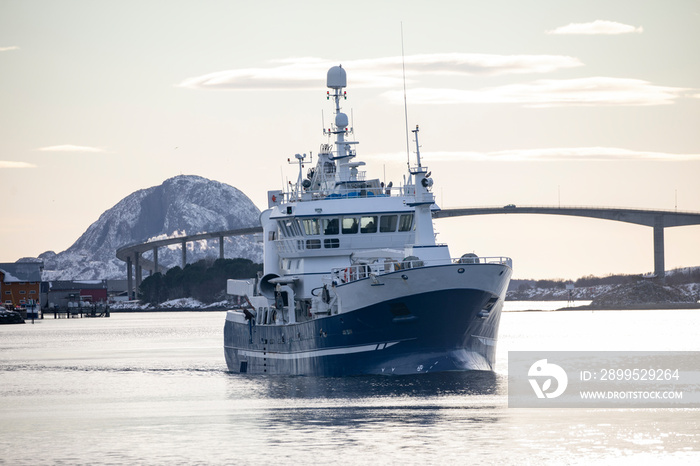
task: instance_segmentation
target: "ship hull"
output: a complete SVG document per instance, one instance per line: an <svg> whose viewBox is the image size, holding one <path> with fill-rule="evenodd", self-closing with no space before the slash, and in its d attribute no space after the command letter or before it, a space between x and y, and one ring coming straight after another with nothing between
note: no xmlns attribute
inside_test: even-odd
<svg viewBox="0 0 700 466"><path fill-rule="evenodd" d="M510 274L509 267L491 268L493 279L488 287L457 286L450 279L459 268L453 266L441 269L408 271L399 276L419 279L421 273L443 278L441 287L423 290L417 285L413 294L407 294L402 288L408 280L392 282L390 278L383 283L359 283L340 291L348 300L361 295L358 308L338 314L289 325L257 325L251 320L244 323L226 319L224 331L225 356L229 371L239 373L332 376L374 374L397 375L447 371L494 370L497 335L504 295ZM371 303L367 296L375 285L381 285L381 300ZM392 286L403 293L392 292Z"/></svg>

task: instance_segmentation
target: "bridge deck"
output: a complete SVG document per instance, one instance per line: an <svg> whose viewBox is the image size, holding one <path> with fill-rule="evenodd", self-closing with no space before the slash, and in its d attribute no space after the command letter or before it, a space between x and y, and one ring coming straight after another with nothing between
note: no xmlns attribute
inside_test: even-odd
<svg viewBox="0 0 700 466"><path fill-rule="evenodd" d="M542 206L525 206L519 207L512 205L500 207L483 207L449 208L434 212L433 218L443 218L459 216L499 214L542 214L576 216L618 221L654 227L668 227L694 225L700 224L700 213L694 212L685 212L639 209L600 207L564 207Z"/></svg>

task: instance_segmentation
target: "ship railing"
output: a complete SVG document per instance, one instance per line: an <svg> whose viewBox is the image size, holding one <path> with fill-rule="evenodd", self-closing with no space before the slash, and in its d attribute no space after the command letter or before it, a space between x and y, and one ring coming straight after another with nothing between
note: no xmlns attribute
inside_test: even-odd
<svg viewBox="0 0 700 466"><path fill-rule="evenodd" d="M336 187L331 190L327 189L315 190L307 190L300 192L293 190L282 193L282 203L294 202L312 200L322 200L375 197L400 197L406 195L410 196L415 194L415 186L396 186L388 187L384 186L368 187L351 187Z"/></svg>
<svg viewBox="0 0 700 466"><path fill-rule="evenodd" d="M512 268L512 259L508 257L501 256L487 257L479 257L471 256L467 257L463 256L459 258L452 259L453 264L488 264L505 265Z"/></svg>
<svg viewBox="0 0 700 466"><path fill-rule="evenodd" d="M407 241L413 241L413 232L398 232L396 233L362 234L354 234L323 236L319 235L288 237L283 237L274 241L278 251L281 255L296 254L303 252L310 253L333 252L337 253L341 250L350 250L368 248L393 248L402 249Z"/></svg>
<svg viewBox="0 0 700 466"><path fill-rule="evenodd" d="M449 263L444 260L424 260L414 257L407 258L402 261L398 261L389 259L381 259L375 262L352 265L344 268L335 268L331 269L331 278L339 283L347 283L367 278L374 279L379 276L403 270L451 264L462 264L468 266L489 265L505 265L512 268L512 260L507 257L481 257L472 256L450 259Z"/></svg>
<svg viewBox="0 0 700 466"><path fill-rule="evenodd" d="M289 239L281 239L275 241L279 253L283 254L287 254L296 253L300 251L304 251L306 246L305 240L301 238L298 239L294 238ZM320 249L320 240L318 248L315 247L315 243L309 243L309 249L316 249Z"/></svg>

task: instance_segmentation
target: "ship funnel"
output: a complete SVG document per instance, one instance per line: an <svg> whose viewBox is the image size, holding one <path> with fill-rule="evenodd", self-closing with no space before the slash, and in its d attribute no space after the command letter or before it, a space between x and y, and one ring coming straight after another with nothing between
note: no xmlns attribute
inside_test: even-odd
<svg viewBox="0 0 700 466"><path fill-rule="evenodd" d="M347 82L346 73L342 66L334 66L328 70L327 75L327 87L334 89L339 89L347 87Z"/></svg>

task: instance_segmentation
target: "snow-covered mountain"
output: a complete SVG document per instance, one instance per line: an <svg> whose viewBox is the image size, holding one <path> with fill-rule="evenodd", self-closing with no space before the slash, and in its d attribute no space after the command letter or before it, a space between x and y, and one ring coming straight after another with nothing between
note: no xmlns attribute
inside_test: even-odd
<svg viewBox="0 0 700 466"><path fill-rule="evenodd" d="M38 257L44 261L43 280L98 279L122 279L126 277L126 264L115 257L116 249L122 246L151 239L258 226L260 211L245 194L234 187L198 176L182 175L168 179L158 186L136 191L102 214L70 248L57 254L49 250ZM251 236L225 239L225 256L229 258L242 257L258 262L262 262L262 244L255 243ZM188 243L188 263L207 257L218 258L219 252L218 240ZM181 257L180 246L159 249L159 263L168 267L180 265Z"/></svg>

